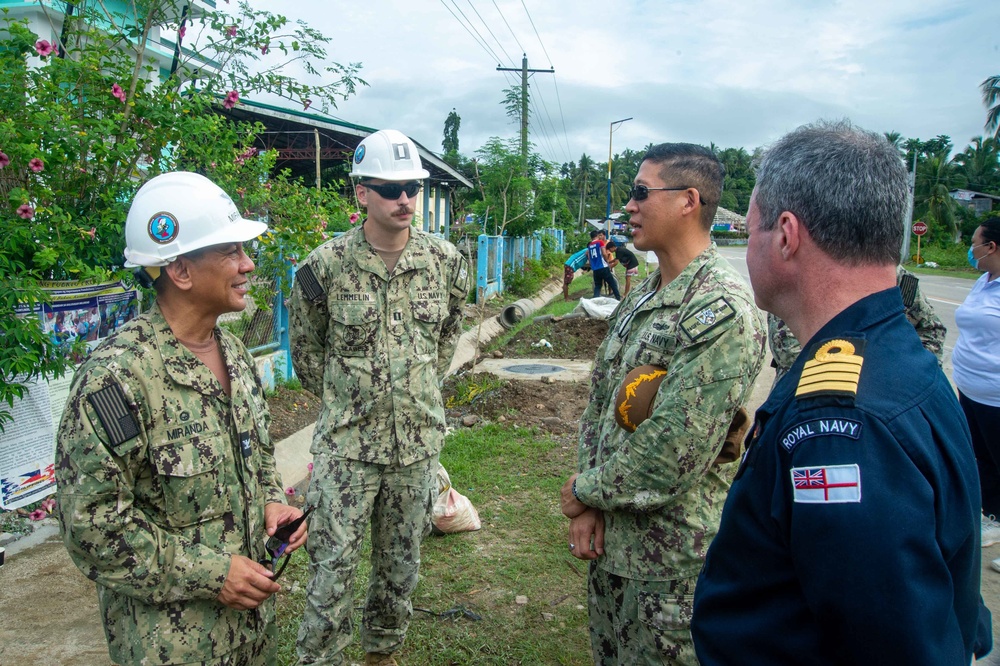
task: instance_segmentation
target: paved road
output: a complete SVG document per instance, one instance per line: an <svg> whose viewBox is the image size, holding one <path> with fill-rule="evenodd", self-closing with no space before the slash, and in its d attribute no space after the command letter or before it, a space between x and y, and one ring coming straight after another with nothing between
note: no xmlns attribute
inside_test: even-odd
<svg viewBox="0 0 1000 666"><path fill-rule="evenodd" d="M969 279L924 275L920 275L920 288L930 302L939 317L947 328L944 357L944 369L947 376L951 379L951 353L957 338L957 327L955 323L955 310L962 303L974 284L973 280ZM746 262L746 247L726 246L718 248L720 252L749 282L749 277Z"/></svg>

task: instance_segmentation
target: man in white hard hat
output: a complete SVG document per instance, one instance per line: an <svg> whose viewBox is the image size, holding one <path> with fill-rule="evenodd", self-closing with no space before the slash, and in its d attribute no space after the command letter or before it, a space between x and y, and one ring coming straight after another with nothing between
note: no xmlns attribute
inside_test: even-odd
<svg viewBox="0 0 1000 666"><path fill-rule="evenodd" d="M290 326L294 366L304 387L322 397L323 407L313 438L314 469L306 501L316 507L310 542L311 574L297 648L301 664L342 665L344 649L351 643L353 581L366 525L371 522L372 569L360 636L366 664L393 665L413 612L409 598L417 584L421 541L429 532L439 453L444 443L445 419L439 384L453 357L469 283L468 263L452 244L412 227L415 198L428 174L422 166L415 143L396 130L381 130L361 141L354 154L351 176L358 179L355 192L368 214L362 225L316 249L298 269L292 296Z"/></svg>
<svg viewBox="0 0 1000 666"><path fill-rule="evenodd" d="M226 192L201 175L179 172L156 176L138 190L126 220L126 266L139 268L140 280L156 289L152 307L97 347L76 373L57 436L56 474L62 535L71 557L85 575L96 582L111 660L119 664L270 664L274 662L274 593L279 590L273 570L279 545L267 538L302 515L300 509L286 506L269 439L267 405L253 359L238 338L215 324L220 314L244 310L253 263L241 244L266 231L266 224L244 219ZM287 553L305 543L306 531L303 523L288 540Z"/></svg>

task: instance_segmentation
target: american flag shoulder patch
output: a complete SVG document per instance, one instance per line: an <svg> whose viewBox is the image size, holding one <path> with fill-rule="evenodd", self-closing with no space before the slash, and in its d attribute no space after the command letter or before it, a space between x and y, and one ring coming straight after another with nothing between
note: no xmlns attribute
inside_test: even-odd
<svg viewBox="0 0 1000 666"><path fill-rule="evenodd" d="M308 301L320 303L325 297L326 293L316 277L310 265L306 264L297 269L295 273L295 279L298 285L302 290L303 294Z"/></svg>
<svg viewBox="0 0 1000 666"><path fill-rule="evenodd" d="M87 398L97 415L104 429L111 447L115 448L128 441L138 436L140 432L138 424L126 401L123 391L117 384L112 384L91 394Z"/></svg>
<svg viewBox="0 0 1000 666"><path fill-rule="evenodd" d="M857 464L808 467L794 467L790 470L793 493L793 502L798 503L861 503L861 482L860 469Z"/></svg>

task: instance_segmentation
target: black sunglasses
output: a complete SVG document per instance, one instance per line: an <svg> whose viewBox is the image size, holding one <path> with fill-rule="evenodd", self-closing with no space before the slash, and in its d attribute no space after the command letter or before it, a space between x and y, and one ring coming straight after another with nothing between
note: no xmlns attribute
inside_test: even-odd
<svg viewBox="0 0 1000 666"><path fill-rule="evenodd" d="M693 188L688 186L680 187L648 187L644 185L635 184L629 192L630 198L638 202L647 199L650 191L681 191ZM699 200L702 206L706 204L699 193Z"/></svg>
<svg viewBox="0 0 1000 666"><path fill-rule="evenodd" d="M263 559L258 562L275 574L271 579L276 582L291 558L285 554L291 537L314 509L316 507L309 507L300 517L277 529L274 535L268 538L265 544L265 549L270 559ZM280 568L276 569L279 559L285 556Z"/></svg>
<svg viewBox="0 0 1000 666"><path fill-rule="evenodd" d="M379 185L368 183L362 183L363 186L376 192L383 198L387 200L397 200L403 192L409 197L413 197L421 190L422 186L419 182L409 182L404 184L395 183L391 183Z"/></svg>

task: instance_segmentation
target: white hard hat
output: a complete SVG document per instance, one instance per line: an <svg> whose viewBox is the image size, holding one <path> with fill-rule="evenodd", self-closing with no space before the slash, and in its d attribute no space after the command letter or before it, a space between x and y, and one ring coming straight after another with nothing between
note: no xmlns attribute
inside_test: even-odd
<svg viewBox="0 0 1000 666"><path fill-rule="evenodd" d="M422 180L429 177L429 172L423 168L416 144L410 139L399 131L388 129L375 132L364 139L357 147L353 155L351 177L364 178L377 178L392 181L401 181Z"/></svg>
<svg viewBox="0 0 1000 666"><path fill-rule="evenodd" d="M199 174L188 172L173 172L156 176L144 184L136 194L129 210L125 226L126 246L124 251L126 267L147 267L164 266L183 254L214 245L229 243L242 243L263 234L267 229L266 223L244 219L229 195L209 179Z"/></svg>

